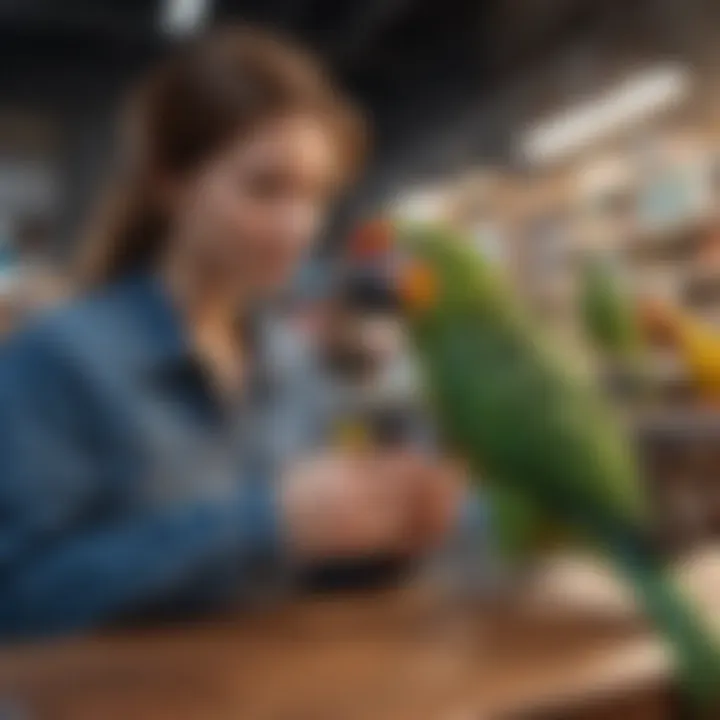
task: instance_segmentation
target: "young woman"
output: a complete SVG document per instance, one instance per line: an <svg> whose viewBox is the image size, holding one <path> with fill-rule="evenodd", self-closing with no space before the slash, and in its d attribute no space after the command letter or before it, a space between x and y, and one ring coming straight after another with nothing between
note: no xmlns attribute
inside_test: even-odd
<svg viewBox="0 0 720 720"><path fill-rule="evenodd" d="M440 465L407 453L352 454L320 449L321 427L313 383L294 343L268 314L268 301L286 285L305 256L333 198L355 164L362 137L355 114L310 59L276 39L237 29L227 30L186 47L157 68L139 88L129 103L114 189L90 237L83 264L84 296L14 336L0 354L0 635L13 636L67 631L147 613L209 609L258 589L271 579L290 577L295 568L332 558L420 552L447 528L457 500L452 481Z"/></svg>

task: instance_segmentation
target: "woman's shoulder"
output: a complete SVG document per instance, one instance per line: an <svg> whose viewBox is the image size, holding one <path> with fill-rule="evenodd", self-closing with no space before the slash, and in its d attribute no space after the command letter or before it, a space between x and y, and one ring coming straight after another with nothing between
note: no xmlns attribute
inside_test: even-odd
<svg viewBox="0 0 720 720"><path fill-rule="evenodd" d="M70 350L75 355L84 348L93 352L105 344L107 339L117 335L117 326L129 301L127 283L118 283L99 290L70 298L54 308L43 311L27 321L0 344L0 368L9 365L32 366L55 363L65 357Z"/></svg>

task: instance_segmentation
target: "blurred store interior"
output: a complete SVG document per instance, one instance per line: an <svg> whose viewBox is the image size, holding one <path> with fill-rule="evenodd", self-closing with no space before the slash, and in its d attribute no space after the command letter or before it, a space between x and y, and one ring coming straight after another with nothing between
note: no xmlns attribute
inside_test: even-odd
<svg viewBox="0 0 720 720"><path fill-rule="evenodd" d="M683 76L683 89L669 92L680 97L630 111L630 130L647 129L656 109L670 110L697 124L712 125L715 4L696 0L682 4L649 0L633 3L556 0L477 2L454 0L445 2L395 0L358 3L311 0L261 2L222 0L188 3L189 10L176 21L163 2L112 2L30 0L3 3L0 11L3 63L1 98L4 163L3 200L31 215L44 215L55 243L70 242L108 153L103 153L119 94L177 35L227 21L247 21L283 30L316 50L371 114L375 124L375 158L352 204L356 215L373 209L393 195L465 170L505 172L520 169L535 176L549 175L561 160L581 161L600 149L585 130L565 148L545 148L523 153L533 143L526 138L528 130L582 104L597 101L621 84L671 66ZM598 135L617 135L615 126Z"/></svg>
<svg viewBox="0 0 720 720"><path fill-rule="evenodd" d="M464 229L480 253L497 265L534 314L582 369L597 374L636 426L665 537L672 548L688 548L720 535L720 77L720 2L708 0L175 0L0 0L0 325L10 325L66 293L65 262L82 231L87 212L103 182L117 108L124 90L165 48L206 27L239 20L283 31L316 52L372 119L372 158L325 232L316 282L359 224L378 215L449 220ZM649 339L643 340L642 361L650 389L634 387L619 359L588 341L580 325L578 279L587 257L603 257L641 307Z"/></svg>
<svg viewBox="0 0 720 720"><path fill-rule="evenodd" d="M5 71L0 75L0 226L4 275L13 276L19 266L59 267L78 238L107 164L116 109L124 89L167 47L185 35L226 21L246 21L282 30L316 51L372 118L374 151L363 176L343 203L326 235L324 247L336 252L356 223L387 210L421 218L444 212L460 219L485 253L506 267L534 309L583 354L574 311L578 260L589 247L609 253L635 291L681 305L709 331L720 319L720 214L720 156L717 31L720 9L712 0L671 1L511 0L371 0L364 2L309 0L170 2L25 0L0 4L0 53ZM667 402L686 409L692 378L680 351L665 344L653 353L653 374ZM62 273L41 273L20 303L33 308L62 293ZM717 384L712 372L700 384L711 397ZM700 352L714 353L712 340Z"/></svg>

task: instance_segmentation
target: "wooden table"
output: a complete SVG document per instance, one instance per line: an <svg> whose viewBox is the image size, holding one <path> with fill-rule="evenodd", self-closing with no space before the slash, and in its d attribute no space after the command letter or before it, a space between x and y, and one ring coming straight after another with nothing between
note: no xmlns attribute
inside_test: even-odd
<svg viewBox="0 0 720 720"><path fill-rule="evenodd" d="M71 641L1 650L0 654L0 719L16 720L9 708L16 707L18 720L459 720L507 718L661 720L672 717L667 700L668 664L663 648L595 569L566 564L554 568L543 582L544 592L529 595L521 607L479 609L422 588L308 599L288 605L189 625L117 632ZM720 607L720 553L708 552L690 565L690 583L704 605Z"/></svg>

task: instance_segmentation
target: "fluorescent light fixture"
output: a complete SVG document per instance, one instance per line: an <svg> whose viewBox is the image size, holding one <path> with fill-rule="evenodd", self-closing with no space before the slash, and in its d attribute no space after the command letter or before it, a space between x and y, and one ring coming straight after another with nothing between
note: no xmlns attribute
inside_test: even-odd
<svg viewBox="0 0 720 720"><path fill-rule="evenodd" d="M160 25L163 31L171 35L185 35L196 31L202 27L210 14L212 0L162 0L161 7Z"/></svg>
<svg viewBox="0 0 720 720"><path fill-rule="evenodd" d="M527 131L522 139L521 150L524 158L534 163L549 162L563 158L615 133L652 117L660 112L678 104L687 96L690 85L690 72L685 68L673 65L664 65L651 68L633 75L600 95L541 122Z"/></svg>

